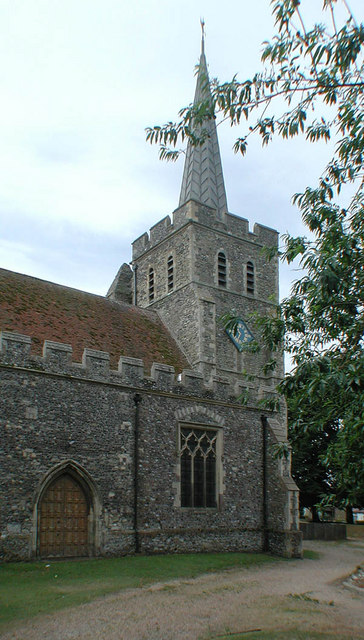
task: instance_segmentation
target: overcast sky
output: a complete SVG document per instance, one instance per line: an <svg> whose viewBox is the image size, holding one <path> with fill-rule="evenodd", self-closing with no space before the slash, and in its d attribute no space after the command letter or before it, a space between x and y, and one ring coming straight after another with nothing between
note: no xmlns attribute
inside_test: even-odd
<svg viewBox="0 0 364 640"><path fill-rule="evenodd" d="M237 72L241 81L260 69L261 43L272 36L274 29L269 0L183 0L141 0L131 3L124 0L0 0L0 76L1 80L0 121L0 266L6 268L96 293L105 294L120 265L131 260L130 242L177 207L183 168L183 157L175 164L161 163L158 158L158 150L145 142L145 127L174 119L179 109L193 99L195 82L194 71L200 52L200 16L206 21L206 53L211 77L228 80ZM235 156L231 150L237 131L224 124L218 129L229 211L249 219L251 226L257 221L284 232L301 233L299 212L289 204L292 194L315 182L329 156L325 145L310 146L297 142L280 142L262 150L259 142L251 143L247 157ZM302 0L302 8L310 18L321 5L321 0ZM363 18L363 0L350 0L358 20ZM283 272L281 289L286 293L289 275Z"/></svg>

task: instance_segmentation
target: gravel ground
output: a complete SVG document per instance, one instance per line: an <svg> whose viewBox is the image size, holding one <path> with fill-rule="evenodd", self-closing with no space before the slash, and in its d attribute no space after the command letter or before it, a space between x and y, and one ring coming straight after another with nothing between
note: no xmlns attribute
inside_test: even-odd
<svg viewBox="0 0 364 640"><path fill-rule="evenodd" d="M317 551L320 555L318 560L305 559L273 564L251 569L230 570L221 573L204 575L190 580L178 580L120 592L72 609L38 617L2 635L3 640L196 640L216 637L220 634L257 629L266 630L295 629L325 631L333 638L340 634L346 634L349 639L364 639L364 591L350 577L364 561L364 541L352 541L343 542L305 542L305 548Z"/></svg>

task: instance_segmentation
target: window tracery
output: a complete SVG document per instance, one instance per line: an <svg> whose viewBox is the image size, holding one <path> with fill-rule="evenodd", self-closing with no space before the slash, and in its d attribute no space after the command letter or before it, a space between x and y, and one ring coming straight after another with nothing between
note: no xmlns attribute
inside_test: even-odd
<svg viewBox="0 0 364 640"><path fill-rule="evenodd" d="M182 427L180 431L180 453L181 475L181 507L217 507L216 494L217 439L218 434L217 430L207 429L192 427Z"/></svg>

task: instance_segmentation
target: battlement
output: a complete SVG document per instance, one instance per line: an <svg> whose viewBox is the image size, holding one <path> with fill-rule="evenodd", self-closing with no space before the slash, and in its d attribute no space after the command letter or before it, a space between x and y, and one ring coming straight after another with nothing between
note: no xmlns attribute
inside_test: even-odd
<svg viewBox="0 0 364 640"><path fill-rule="evenodd" d="M159 390L165 392L169 392L183 396L192 396L219 401L239 402L239 397L242 391L242 384L235 385L226 378L219 376L212 376L211 380L205 382L203 376L200 372L191 370L183 370L181 374L176 377L174 367L161 363L152 363L149 377L145 375L143 360L125 356L120 356L117 370L110 369L110 354L106 352L85 348L83 354L81 363L72 361L72 345L45 340L43 347L42 356L32 355L31 350L31 337L24 335L3 330L0 334L0 364L9 366L15 369L20 368L30 369L46 373L63 375L101 382L118 384L146 390ZM257 401L259 394L251 399L252 406Z"/></svg>
<svg viewBox="0 0 364 640"><path fill-rule="evenodd" d="M170 236L177 230L190 221L196 222L212 228L216 231L221 231L230 235L261 245L275 246L278 241L278 232L263 225L255 223L252 233L249 229L249 220L230 213L223 214L222 218L218 218L216 210L208 206L193 200L191 200L173 212L173 223L169 215L164 218L150 228L149 233L145 233L138 238L132 243L134 260Z"/></svg>

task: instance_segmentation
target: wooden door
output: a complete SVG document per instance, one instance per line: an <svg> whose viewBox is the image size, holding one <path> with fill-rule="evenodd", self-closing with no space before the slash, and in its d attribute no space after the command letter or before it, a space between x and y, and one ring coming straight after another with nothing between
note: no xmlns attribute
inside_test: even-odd
<svg viewBox="0 0 364 640"><path fill-rule="evenodd" d="M79 483L70 474L64 474L52 482L44 493L40 506L39 531L39 552L42 557L75 557L88 555L88 506L85 494Z"/></svg>

